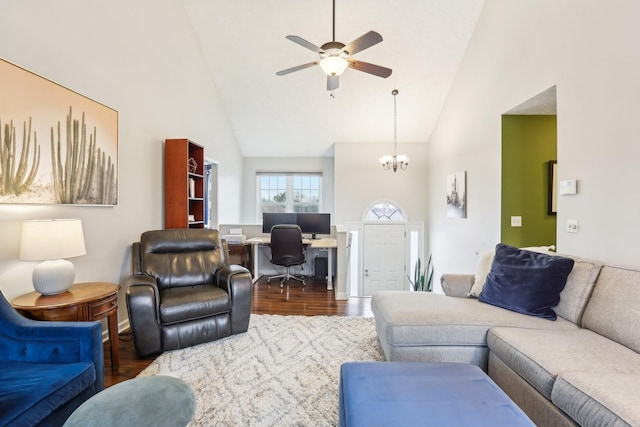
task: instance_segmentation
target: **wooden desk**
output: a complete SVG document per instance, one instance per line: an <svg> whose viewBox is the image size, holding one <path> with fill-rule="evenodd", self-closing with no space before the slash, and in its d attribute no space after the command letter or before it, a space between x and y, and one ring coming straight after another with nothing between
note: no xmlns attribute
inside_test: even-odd
<svg viewBox="0 0 640 427"><path fill-rule="evenodd" d="M117 294L120 288L117 284L106 282L87 282L72 285L68 291L54 295L43 295L34 291L15 298L11 303L16 310L25 316L34 320L55 321L96 321L108 316L108 333L110 345L112 370L119 370L119 353L117 315Z"/></svg>
<svg viewBox="0 0 640 427"><path fill-rule="evenodd" d="M328 264L327 290L333 290L333 280L332 276L333 268L333 254L332 249L337 248L337 239L332 237L326 237L328 238L310 239L303 238L303 244L307 245L312 248L320 248L329 249L327 262ZM247 239L247 243L251 243L253 246L253 259L254 267L253 269L254 275L253 274L254 282L259 279L260 276L258 266L259 261L258 246L261 245L270 245L270 236L262 236L260 237L255 237Z"/></svg>
<svg viewBox="0 0 640 427"><path fill-rule="evenodd" d="M253 271L254 269L252 259L253 258L251 249L252 247L251 243L246 242L244 243L227 243L228 249L229 250L230 264L234 264L241 265L249 270L253 277Z"/></svg>

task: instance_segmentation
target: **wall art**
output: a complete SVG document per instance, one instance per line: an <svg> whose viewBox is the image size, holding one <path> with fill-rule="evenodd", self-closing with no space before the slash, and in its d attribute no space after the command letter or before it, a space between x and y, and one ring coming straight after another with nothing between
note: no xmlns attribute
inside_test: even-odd
<svg viewBox="0 0 640 427"><path fill-rule="evenodd" d="M446 182L447 188L447 201L446 205L447 217L456 218L466 218L466 171L458 172L447 176Z"/></svg>
<svg viewBox="0 0 640 427"><path fill-rule="evenodd" d="M0 203L13 204L117 205L118 197L118 112L104 105L32 72L0 58Z"/></svg>

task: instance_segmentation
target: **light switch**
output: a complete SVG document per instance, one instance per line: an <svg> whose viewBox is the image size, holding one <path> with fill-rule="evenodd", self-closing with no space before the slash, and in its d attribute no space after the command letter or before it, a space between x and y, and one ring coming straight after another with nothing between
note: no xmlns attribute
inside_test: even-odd
<svg viewBox="0 0 640 427"><path fill-rule="evenodd" d="M522 227L522 217L520 216L511 216L511 227Z"/></svg>
<svg viewBox="0 0 640 427"><path fill-rule="evenodd" d="M567 232L570 233L578 233L579 229L579 225L577 220L567 220Z"/></svg>

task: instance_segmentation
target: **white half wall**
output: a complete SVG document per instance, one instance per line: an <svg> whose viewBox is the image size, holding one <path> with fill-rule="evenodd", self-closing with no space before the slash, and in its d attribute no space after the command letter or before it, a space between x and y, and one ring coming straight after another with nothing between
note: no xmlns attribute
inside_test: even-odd
<svg viewBox="0 0 640 427"><path fill-rule="evenodd" d="M130 246L145 230L163 228L163 139L187 137L204 146L206 155L219 161L220 222L236 222L240 219L242 167L242 156L199 48L180 0L153 0L96 2L20 0L3 1L0 17L0 57L30 70L119 111L119 204L113 207L38 205L0 205L0 234L3 242L0 248L0 289L8 299L32 290L31 275L35 263L17 261L22 222L26 219L78 217L83 221L87 255L72 259L76 267L76 281L108 281L118 283L130 272ZM119 316L121 322L127 317L124 294L121 290ZM43 149L49 150L48 135L39 140Z"/></svg>
<svg viewBox="0 0 640 427"><path fill-rule="evenodd" d="M640 265L638 254L640 202L634 187L640 179L638 136L640 131L640 59L638 53L640 2L629 0L602 1L596 0L487 0L430 143L429 158L430 211L429 216L430 246L434 255L437 277L446 272L473 273L477 260L477 251L493 248L500 239L501 114L552 86L557 85L558 166L559 180L578 179L578 195L558 197L557 251L619 264ZM466 220L447 218L443 206L446 174L467 170L468 210ZM567 219L579 220L580 231L576 235L565 232Z"/></svg>

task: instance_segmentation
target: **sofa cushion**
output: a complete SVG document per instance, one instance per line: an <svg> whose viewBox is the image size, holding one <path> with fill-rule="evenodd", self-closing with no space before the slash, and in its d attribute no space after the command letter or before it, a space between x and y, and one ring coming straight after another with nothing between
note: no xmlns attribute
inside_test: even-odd
<svg viewBox="0 0 640 427"><path fill-rule="evenodd" d="M560 301L554 309L557 315L580 325L582 316L599 274L602 264L591 260L571 256L574 262L570 275L569 273L565 286L560 294Z"/></svg>
<svg viewBox="0 0 640 427"><path fill-rule="evenodd" d="M160 318L163 325L167 325L192 320L200 319L224 313L228 313L230 309L230 301L229 294L222 289L214 285L201 285L199 286L169 288L160 292L161 296L160 301Z"/></svg>
<svg viewBox="0 0 640 427"><path fill-rule="evenodd" d="M582 321L584 327L609 338L640 353L640 311L637 306L640 299L640 270L633 268L608 266L604 266L601 271L591 297L585 310Z"/></svg>
<svg viewBox="0 0 640 427"><path fill-rule="evenodd" d="M10 361L0 361L0 371L0 425L36 425L58 409L75 398L89 387L94 385L96 378L96 372L93 364L88 362L67 363L61 364L33 363Z"/></svg>
<svg viewBox="0 0 640 427"><path fill-rule="evenodd" d="M640 376L640 372L631 372L622 373L606 369L594 371L576 371L566 372L558 376L552 391L552 402L582 426L598 426L627 427L640 425L640 410L638 410Z"/></svg>
<svg viewBox="0 0 640 427"><path fill-rule="evenodd" d="M583 329L571 330L544 330L517 328L498 327L490 330L487 339L490 351L540 392L546 399L551 399L553 386L557 376L568 371L597 371L640 372L640 358L638 354L627 348L591 331Z"/></svg>
<svg viewBox="0 0 640 427"><path fill-rule="evenodd" d="M372 310L375 316L380 340L385 340L390 346L441 346L450 345L473 346L486 346L487 331L494 326L511 326L547 329L577 329L577 325L563 319L553 322L540 318L532 317L482 303L475 299L467 298L456 298L434 293L399 291L380 291L373 294L371 302Z"/></svg>
<svg viewBox="0 0 640 427"><path fill-rule="evenodd" d="M560 294L566 283L567 277L571 271L574 263L572 259L558 256L554 256L520 249L504 244L498 244L490 272L482 292L479 297L480 301L525 314L554 320L558 317L553 309L560 302Z"/></svg>
<svg viewBox="0 0 640 427"><path fill-rule="evenodd" d="M487 251L480 252L477 265L473 284L468 296L477 298L481 293L485 283L486 283L486 279L491 270L491 266L495 255L495 250Z"/></svg>

